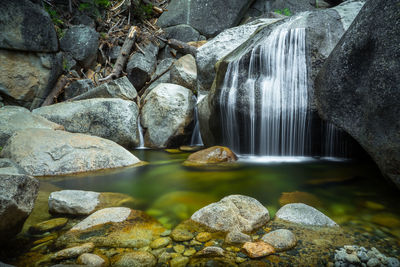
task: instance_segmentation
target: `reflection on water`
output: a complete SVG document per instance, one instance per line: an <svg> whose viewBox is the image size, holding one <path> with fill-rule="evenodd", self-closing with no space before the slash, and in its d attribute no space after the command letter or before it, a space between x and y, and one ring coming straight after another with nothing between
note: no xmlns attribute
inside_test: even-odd
<svg viewBox="0 0 400 267"><path fill-rule="evenodd" d="M241 194L254 197L262 203L274 214L282 203L295 201L307 203L310 199L317 200L318 208L340 224L360 227L373 231L378 231L400 237L400 210L397 204L400 202L398 191L381 176L376 166L369 162L341 161L335 161L312 159L285 162L271 161L266 162L259 158L242 158L238 167L231 170L215 171L192 169L182 166L181 162L188 157L188 153L176 154L170 154L163 151L145 150L135 150L133 154L150 163L141 167L120 169L111 171L94 173L90 175L62 177L45 180L60 188L90 190L101 192L119 192L128 194L145 204L140 207L157 218L168 227L172 227L184 219L189 218L194 211L209 203L216 201L225 196L232 194Z"/></svg>

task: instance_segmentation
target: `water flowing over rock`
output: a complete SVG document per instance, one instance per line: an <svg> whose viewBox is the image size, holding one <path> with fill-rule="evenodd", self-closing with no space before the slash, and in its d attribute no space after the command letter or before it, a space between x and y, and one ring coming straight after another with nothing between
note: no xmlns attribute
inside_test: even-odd
<svg viewBox="0 0 400 267"><path fill-rule="evenodd" d="M217 62L248 40L248 39L257 29L260 25L267 25L276 22L278 19L259 19L252 22L232 28L225 30L199 48L196 57L196 62L198 71L197 82L197 92L209 92L215 76L215 69L214 67Z"/></svg>
<svg viewBox="0 0 400 267"><path fill-rule="evenodd" d="M20 231L26 219L32 211L39 188L39 181L32 177L27 175L21 168L12 161L8 159L0 159L0 240L5 241Z"/></svg>
<svg viewBox="0 0 400 267"><path fill-rule="evenodd" d="M230 0L226 1L210 0L191 1L181 0L172 0L168 6L168 11L163 13L160 17L157 23L160 27L166 27L184 24L189 25L207 37L211 37L214 36L223 30L237 25L248 8L253 1L251 0Z"/></svg>
<svg viewBox="0 0 400 267"><path fill-rule="evenodd" d="M67 131L71 132L88 134L97 136L111 140L123 146L133 148L139 144L139 135L137 126L138 108L135 102L126 100L117 99L96 98L92 99L69 102L65 102L43 107L33 110L33 113L44 117L51 121L63 125Z"/></svg>
<svg viewBox="0 0 400 267"><path fill-rule="evenodd" d="M301 156L314 154L320 155L320 151L314 153L313 140L320 146L322 136L319 129L315 130L322 122L314 122L315 104L313 93L313 80L327 57L344 32L345 26L344 19L353 19L361 6L355 6L352 12L339 12L334 9L301 13L296 16L261 27L249 40L221 60L217 65L217 75L208 97L208 104L203 102L201 110L206 114L200 113L200 124L205 144L211 145L210 141L225 144L238 153L269 155ZM310 60L307 53L311 54ZM322 146L320 150L325 150Z"/></svg>
<svg viewBox="0 0 400 267"><path fill-rule="evenodd" d="M58 52L58 42L57 35L50 17L45 11L38 6L27 0L15 0L13 1L2 1L2 7L0 10L0 48L6 49L36 52Z"/></svg>
<svg viewBox="0 0 400 267"><path fill-rule="evenodd" d="M0 109L0 147L4 146L9 138L17 131L32 128L50 129L57 130L62 130L65 128L63 126L52 122L38 115L32 114L29 110L22 107L14 106L5 106Z"/></svg>
<svg viewBox="0 0 400 267"><path fill-rule="evenodd" d="M400 187L400 138L398 132L400 125L398 114L400 114L399 91L400 54L398 44L400 40L400 28L398 24L399 5L397 1L368 1L326 62L319 74L316 81L316 96L318 103L318 109L321 116L342 128L357 140L361 145L372 157L381 169L382 173Z"/></svg>
<svg viewBox="0 0 400 267"><path fill-rule="evenodd" d="M0 156L10 158L20 165L28 174L35 176L62 175L63 174L74 173L127 166L141 162L136 157L122 147L111 141L98 137L61 131L57 131L44 129L26 129L15 133L8 141L0 154Z"/></svg>
<svg viewBox="0 0 400 267"><path fill-rule="evenodd" d="M188 89L178 85L173 84L161 83L149 93L144 100L144 104L141 109L141 121L142 125L145 129L145 145L151 147L166 147L175 145L178 146L188 138L191 132L187 130L193 120L193 110L194 106L193 93Z"/></svg>
<svg viewBox="0 0 400 267"><path fill-rule="evenodd" d="M66 52L71 53L72 57L76 60L85 68L90 68L96 59L97 52L99 44L99 34L92 28L88 26L82 25L76 25L78 26L73 26L68 29L63 37L60 41L60 47L62 51Z"/></svg>
<svg viewBox="0 0 400 267"><path fill-rule="evenodd" d="M276 218L294 223L305 225L314 226L338 227L338 225L328 217L316 209L312 207L302 203L291 203L293 204L288 204L280 208L276 214Z"/></svg>
<svg viewBox="0 0 400 267"><path fill-rule="evenodd" d="M267 223L270 219L268 210L255 199L247 196L237 195L231 195L220 200L219 202L211 204L201 209L192 215L191 219L215 230L227 232L234 231L241 231L250 232Z"/></svg>

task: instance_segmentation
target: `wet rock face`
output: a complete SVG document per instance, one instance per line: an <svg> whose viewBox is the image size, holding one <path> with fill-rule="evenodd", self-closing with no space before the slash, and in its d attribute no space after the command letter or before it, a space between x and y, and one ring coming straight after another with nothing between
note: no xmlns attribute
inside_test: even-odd
<svg viewBox="0 0 400 267"><path fill-rule="evenodd" d="M291 203L293 204L288 204L280 208L276 214L276 218L294 223L305 225L316 226L335 227L339 227L336 223L328 217L316 209L312 207L302 203Z"/></svg>
<svg viewBox="0 0 400 267"><path fill-rule="evenodd" d="M193 93L188 89L178 85L166 83L162 83L157 86L148 94L144 100L144 104L141 109L141 124L146 129L145 138L145 145L149 147L160 148L182 144L191 133L188 129L193 120L193 111L195 102L193 98Z"/></svg>
<svg viewBox="0 0 400 267"><path fill-rule="evenodd" d="M141 162L136 157L122 147L111 141L97 137L60 131L56 131L44 129L25 129L17 132L11 137L1 152L0 156L11 158L16 162L29 174L35 176L58 175L62 174L83 172L93 170L119 167L132 165Z"/></svg>
<svg viewBox="0 0 400 267"><path fill-rule="evenodd" d="M43 9L27 0L15 0L13 1L2 1L2 7L0 10L0 17L2 18L0 22L0 48L36 52L58 52L58 39L53 24L49 15Z"/></svg>
<svg viewBox="0 0 400 267"><path fill-rule="evenodd" d="M163 28L176 25L185 24L189 25L198 31L203 35L207 37L211 37L214 36L223 30L237 25L248 8L253 1L251 0L230 0L221 2L217 0L186 1L184 0L172 0L168 7L168 11L163 13L160 17L157 23L159 26Z"/></svg>
<svg viewBox="0 0 400 267"><path fill-rule="evenodd" d="M247 196L237 195L231 195L220 200L219 202L211 204L201 209L192 215L192 220L205 225L215 230L220 231L227 232L235 230L249 232L267 223L270 219L268 210L255 199Z"/></svg>
<svg viewBox="0 0 400 267"><path fill-rule="evenodd" d="M57 130L62 130L65 128L63 126L52 122L40 116L32 114L30 111L22 107L14 106L6 106L0 109L0 146L4 147L8 139L17 131L32 128L50 129Z"/></svg>
<svg viewBox="0 0 400 267"><path fill-rule="evenodd" d="M111 99L98 98L69 102L65 102L43 107L33 110L33 113L44 117L51 121L63 125L68 132L81 133L97 136L111 140L123 146L133 148L139 144L139 135L137 127L138 108L135 102L119 99Z"/></svg>
<svg viewBox="0 0 400 267"><path fill-rule="evenodd" d="M237 157L229 148L220 146L214 146L191 154L185 162L187 163L198 164L211 164L226 163L233 162L237 161Z"/></svg>
<svg viewBox="0 0 400 267"><path fill-rule="evenodd" d="M400 55L398 43L400 42L400 31L397 24L399 11L398 1L368 1L346 33L336 47L320 72L316 80L316 95L319 114L324 118L343 129L359 142L364 149L369 153L378 165L384 175L400 187L400 138L399 134L400 122L398 118L400 103L400 92L398 88L400 81L399 75L400 69Z"/></svg>
<svg viewBox="0 0 400 267"><path fill-rule="evenodd" d="M0 159L0 240L3 241L17 234L21 229L26 219L32 211L39 188L39 181L32 177L25 174L26 173L13 162L7 159Z"/></svg>

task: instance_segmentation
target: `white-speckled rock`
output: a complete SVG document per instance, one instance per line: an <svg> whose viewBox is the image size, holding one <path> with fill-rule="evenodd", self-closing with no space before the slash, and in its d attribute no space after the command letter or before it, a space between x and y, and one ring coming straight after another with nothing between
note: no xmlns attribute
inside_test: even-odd
<svg viewBox="0 0 400 267"><path fill-rule="evenodd" d="M227 232L234 231L244 231L249 232L263 225L268 222L270 218L268 210L258 201L255 199L247 196L239 195L232 195L222 198L218 203L213 203L199 210L192 215L191 219L207 226L215 230Z"/></svg>
<svg viewBox="0 0 400 267"><path fill-rule="evenodd" d="M302 203L292 203L284 206L280 208L276 214L276 218L294 223L305 225L316 226L336 227L338 226L335 222L325 215L316 209L312 207Z"/></svg>
<svg viewBox="0 0 400 267"><path fill-rule="evenodd" d="M88 243L82 244L82 245L64 249L55 253L53 256L53 259L59 260L64 259L73 258L85 253L93 251L94 247L95 247L93 243L89 242Z"/></svg>
<svg viewBox="0 0 400 267"><path fill-rule="evenodd" d="M17 132L10 138L1 152L0 156L12 159L24 169L29 174L35 176L44 176L83 172L104 169L128 166L141 162L134 155L122 147L112 141L98 137L62 131L56 131L45 129L25 129Z"/></svg>
<svg viewBox="0 0 400 267"><path fill-rule="evenodd" d="M173 64L170 71L170 82L176 84L180 85L193 91L197 90L196 89L197 72L196 61L195 59L192 55L188 54L182 57Z"/></svg>
<svg viewBox="0 0 400 267"><path fill-rule="evenodd" d="M106 266L106 263L104 259L99 256L95 254L88 253L84 253L78 257L77 262L79 264L91 266L96 267Z"/></svg>
<svg viewBox="0 0 400 267"><path fill-rule="evenodd" d="M110 222L116 222L116 223L125 221L131 213L131 209L122 207L117 207L113 208L106 208L98 211L94 213L76 225L71 229L71 231L78 230L84 230L97 225L104 224Z"/></svg>
<svg viewBox="0 0 400 267"><path fill-rule="evenodd" d="M99 197L100 193L90 191L76 190L64 190L51 193L48 200L49 210L52 213L64 214L79 215L87 215L93 212L93 211L99 203Z"/></svg>
<svg viewBox="0 0 400 267"><path fill-rule="evenodd" d="M261 240L271 245L275 248L276 251L282 251L287 250L292 248L296 245L297 241L296 236L289 230L283 229L280 229L273 231L266 234L261 238Z"/></svg>

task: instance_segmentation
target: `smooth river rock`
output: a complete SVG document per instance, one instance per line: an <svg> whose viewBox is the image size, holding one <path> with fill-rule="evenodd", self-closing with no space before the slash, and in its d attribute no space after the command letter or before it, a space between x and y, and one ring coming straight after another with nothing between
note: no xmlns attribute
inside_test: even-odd
<svg viewBox="0 0 400 267"><path fill-rule="evenodd" d="M237 157L228 147L218 146L214 146L209 148L201 150L190 155L184 163L184 165L193 165L212 164L227 163L236 162L238 158Z"/></svg>
<svg viewBox="0 0 400 267"><path fill-rule="evenodd" d="M24 171L13 162L7 159L0 159L0 240L4 241L16 234L21 230L26 219L32 211L39 189L39 181L31 176L26 175Z"/></svg>
<svg viewBox="0 0 400 267"><path fill-rule="evenodd" d="M67 131L77 133L89 134L111 140L125 147L133 148L139 144L139 134L137 124L138 108L135 102L121 99L103 98L90 99L70 102L64 102L39 108L32 111L33 113L44 117L53 122L63 125Z"/></svg>
<svg viewBox="0 0 400 267"><path fill-rule="evenodd" d="M26 129L31 128L37 128L58 130L62 130L65 128L63 126L52 122L38 115L33 114L27 109L22 107L14 106L5 106L0 109L0 147L4 146L9 138L17 131Z"/></svg>
<svg viewBox="0 0 400 267"><path fill-rule="evenodd" d="M49 208L49 212L55 214L82 215L88 215L100 209L110 207L127 206L131 207L136 205L138 203L131 196L120 193L108 192L104 192L100 193L91 191L75 190L62 190L60 191L52 192L49 197L48 202Z"/></svg>
<svg viewBox="0 0 400 267"><path fill-rule="evenodd" d="M45 129L26 129L15 133L8 141L0 154L1 157L6 157L12 159L24 169L29 174L35 176L40 176L59 175L71 173L76 173L96 170L128 166L141 162L136 157L122 147L109 140L93 136Z"/></svg>
<svg viewBox="0 0 400 267"><path fill-rule="evenodd" d="M266 234L260 239L274 247L276 251L282 251L290 249L296 246L297 240L295 235L290 230L284 229L280 229L273 231Z"/></svg>
<svg viewBox="0 0 400 267"><path fill-rule="evenodd" d="M332 220L321 212L314 208L305 204L301 203L292 203L284 206L280 208L277 212L275 216L276 218L294 223L305 225L313 226L334 227L338 227L338 225Z"/></svg>
<svg viewBox="0 0 400 267"><path fill-rule="evenodd" d="M400 29L399 22L400 4L395 0L387 1L367 1L357 17L333 51L316 78L316 95L318 111L321 116L347 132L365 149L378 165L384 176L391 180L400 188L400 137L399 133L400 125L399 115L400 111L400 92L399 88L400 80Z"/></svg>
<svg viewBox="0 0 400 267"><path fill-rule="evenodd" d="M58 238L56 242L56 247L63 246L67 244L71 245L89 242L93 242L96 246L113 247L117 247L139 248L149 246L152 241L158 238L166 229L158 222L153 218L141 211L131 209L122 207L114 207L99 210L92 214L72 228L67 232Z"/></svg>
<svg viewBox="0 0 400 267"><path fill-rule="evenodd" d="M268 210L258 201L255 199L247 196L239 195L231 195L221 199L218 203L213 203L195 212L191 217L192 220L205 225L215 230L223 232L238 231L250 232L262 226L268 222L270 218Z"/></svg>
<svg viewBox="0 0 400 267"><path fill-rule="evenodd" d="M188 129L193 120L193 112L195 101L193 98L193 93L188 89L178 85L166 83L163 83L156 86L144 99L144 104L141 109L141 123L145 130L145 145L149 147L160 148L171 146L178 146L188 138L191 133Z"/></svg>

